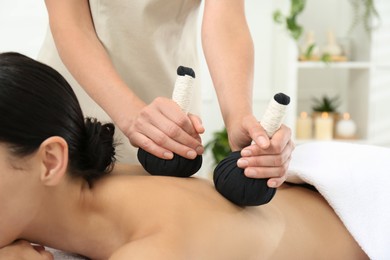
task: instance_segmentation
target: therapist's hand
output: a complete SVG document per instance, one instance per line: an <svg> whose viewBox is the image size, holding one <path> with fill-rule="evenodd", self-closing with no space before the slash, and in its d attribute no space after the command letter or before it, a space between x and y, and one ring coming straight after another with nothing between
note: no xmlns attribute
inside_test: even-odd
<svg viewBox="0 0 390 260"><path fill-rule="evenodd" d="M36 246L31 245L28 241L22 240L18 240L7 246L6 247L0 248L0 259L15 260L52 260L54 259L53 255L49 252L45 250L43 246Z"/></svg>
<svg viewBox="0 0 390 260"><path fill-rule="evenodd" d="M291 130L284 125L269 139L265 131L254 116L246 116L242 121L242 123L233 128L229 132L229 140L232 150L241 150L241 154L242 158L237 162L238 167L245 169L244 173L247 177L254 178L269 178L267 184L271 187L278 187L286 180L286 176L293 149L294 150L295 146L291 139ZM252 140L256 143L251 144Z"/></svg>
<svg viewBox="0 0 390 260"><path fill-rule="evenodd" d="M137 116L132 122L130 127L126 133L132 145L141 148L150 153L162 159L173 159L173 153L175 153L189 159L193 159L204 152L204 147L202 146L200 134L204 133L204 128L199 117L189 114L184 113L174 101L168 98L158 97L150 104L141 109Z"/></svg>

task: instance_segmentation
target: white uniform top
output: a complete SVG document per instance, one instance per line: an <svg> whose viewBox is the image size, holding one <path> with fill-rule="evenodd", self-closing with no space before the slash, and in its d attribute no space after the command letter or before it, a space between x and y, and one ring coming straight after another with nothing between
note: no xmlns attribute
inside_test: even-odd
<svg viewBox="0 0 390 260"><path fill-rule="evenodd" d="M197 54L197 22L200 0L144 0L140 1L120 0L89 0L90 7L95 29L100 40L108 52L115 67L122 78L132 90L138 96L148 104L158 96L171 97L176 77L176 70L179 65L193 68L195 72L199 71ZM49 29L39 55L39 60L51 66L57 70L66 78L73 88L80 102L85 116L93 116L104 122L111 121L108 116L86 93L77 83L62 63L55 46ZM136 151L130 144L127 138L116 128L121 145L117 147L118 160L124 162L137 162ZM195 82L190 112L200 114L200 95L199 78Z"/></svg>

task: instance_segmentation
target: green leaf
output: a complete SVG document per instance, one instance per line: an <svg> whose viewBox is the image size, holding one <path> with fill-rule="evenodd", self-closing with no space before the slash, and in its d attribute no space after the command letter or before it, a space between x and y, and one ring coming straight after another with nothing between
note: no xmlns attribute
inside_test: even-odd
<svg viewBox="0 0 390 260"><path fill-rule="evenodd" d="M291 1L290 10L290 14L288 17L284 17L281 12L280 10L276 10L273 14L273 18L276 23L281 24L285 24L288 31L291 37L297 41L299 40L303 32L303 27L297 23L297 18L300 13L304 10L306 2L306 0L289 0Z"/></svg>
<svg viewBox="0 0 390 260"><path fill-rule="evenodd" d="M273 19L276 23L281 24L285 23L284 22L284 17L281 12L280 10L276 10L273 14Z"/></svg>
<svg viewBox="0 0 390 260"><path fill-rule="evenodd" d="M221 161L228 156L231 151L229 144L227 131L226 128L225 128L220 131L214 132L213 135L213 139L208 142L205 146L205 150L211 150L212 156L213 154L214 163L217 164Z"/></svg>
<svg viewBox="0 0 390 260"><path fill-rule="evenodd" d="M305 57L308 59L310 59L312 56L313 51L316 46L316 44L314 43L310 45L307 49L305 53Z"/></svg>
<svg viewBox="0 0 390 260"><path fill-rule="evenodd" d="M340 103L339 97L337 96L330 98L325 95L320 99L316 98L312 98L313 103L312 110L316 112L336 112L338 107L339 107Z"/></svg>
<svg viewBox="0 0 390 260"><path fill-rule="evenodd" d="M329 65L332 60L331 57L331 55L327 53L324 53L321 57L321 62L322 60L325 64Z"/></svg>
<svg viewBox="0 0 390 260"><path fill-rule="evenodd" d="M304 10L306 2L306 0L291 0L291 8L290 13L291 15L295 15L300 13Z"/></svg>

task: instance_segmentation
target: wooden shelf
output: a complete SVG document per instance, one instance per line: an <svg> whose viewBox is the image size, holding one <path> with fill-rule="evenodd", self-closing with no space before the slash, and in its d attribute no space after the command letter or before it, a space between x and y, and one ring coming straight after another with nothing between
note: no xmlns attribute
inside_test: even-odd
<svg viewBox="0 0 390 260"><path fill-rule="evenodd" d="M308 139L297 139L293 140L296 145L313 142L329 141L340 142L354 143L363 144L369 144L369 143L367 139L339 139L335 138L337 139L326 140Z"/></svg>
<svg viewBox="0 0 390 260"><path fill-rule="evenodd" d="M316 142L316 139L299 140L296 135L297 118L302 111L312 111L312 98L331 97L340 97L340 104L339 111L350 113L356 124L359 138L354 140L334 139L334 141L385 145L390 146L390 123L382 118L387 118L390 104L390 54L389 43L390 21L389 16L385 14L384 10L390 10L390 0L377 0L379 15L388 20L379 29L368 32L364 29L363 24L359 24L353 31L349 32L350 23L354 18L354 10L348 1L323 1L307 0L304 12L300 16L300 22L307 32L311 31L315 33L315 42L320 49L318 56L321 52L321 47L328 43L327 30L333 30L337 41L345 52L350 60L325 62L316 59L306 60L300 57L301 48L305 42L305 38L296 43L283 35L279 31L275 31L275 38L273 56L275 61L273 67L274 71L273 80L274 89L281 89L291 96L291 105L285 121L288 126L293 130L293 138L296 143Z"/></svg>

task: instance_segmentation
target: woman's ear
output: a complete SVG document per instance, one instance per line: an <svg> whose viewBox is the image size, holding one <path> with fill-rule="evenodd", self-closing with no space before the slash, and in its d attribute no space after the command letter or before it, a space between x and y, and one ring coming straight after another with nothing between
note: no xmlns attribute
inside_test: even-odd
<svg viewBox="0 0 390 260"><path fill-rule="evenodd" d="M40 178L43 183L48 186L53 186L57 185L65 174L67 170L68 160L68 146L66 141L61 137L55 136L47 139L41 144L39 150L40 154L40 158L41 168Z"/></svg>

